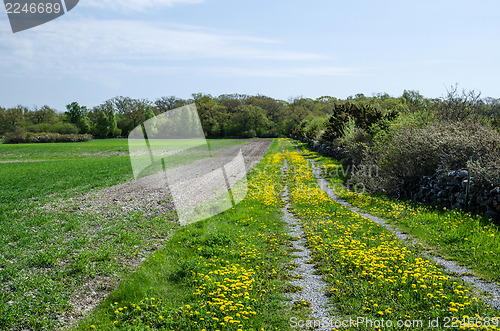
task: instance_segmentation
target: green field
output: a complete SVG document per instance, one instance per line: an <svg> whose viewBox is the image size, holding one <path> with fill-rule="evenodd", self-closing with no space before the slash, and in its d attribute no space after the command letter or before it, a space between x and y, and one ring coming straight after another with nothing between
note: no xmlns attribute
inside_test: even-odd
<svg viewBox="0 0 500 331"><path fill-rule="evenodd" d="M93 190L129 181L133 179L126 140L110 140L97 140L87 143L72 143L0 145L0 251L0 325L18 328L53 328L61 324L58 319L71 309L71 298L80 286L95 278L116 279L127 273L131 266L119 261L126 260L134 261L144 257L167 236L173 224L167 221L176 215L166 215L146 220L140 213L118 214L108 217L99 214L77 213L78 205L68 206L63 209L48 210L41 207L51 203L57 203ZM210 142L212 150L229 147L242 143L229 140L215 140Z"/></svg>

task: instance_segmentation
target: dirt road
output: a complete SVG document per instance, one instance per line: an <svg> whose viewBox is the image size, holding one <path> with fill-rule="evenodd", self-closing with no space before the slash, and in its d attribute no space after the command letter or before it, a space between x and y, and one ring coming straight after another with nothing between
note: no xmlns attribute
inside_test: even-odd
<svg viewBox="0 0 500 331"><path fill-rule="evenodd" d="M174 208L170 192L163 173L160 173L122 184L103 189L95 192L91 192L83 196L71 199L71 202L77 202L80 207L80 212L113 213L139 211L143 212L146 217L159 214L165 214L172 211ZM257 140L243 140L248 142L241 145L234 146L227 149L222 149L215 152L212 157L196 161L182 168L182 171L177 172L177 176L176 181L181 181L196 177L214 170L231 161L241 150L244 158L246 170L250 171L254 166L258 164L269 148L273 139L259 139Z"/></svg>

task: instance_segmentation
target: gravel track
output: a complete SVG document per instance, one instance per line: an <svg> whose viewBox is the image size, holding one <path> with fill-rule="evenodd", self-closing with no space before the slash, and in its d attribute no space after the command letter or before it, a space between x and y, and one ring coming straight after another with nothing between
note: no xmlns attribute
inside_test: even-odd
<svg viewBox="0 0 500 331"><path fill-rule="evenodd" d="M303 228L299 221L289 212L290 204L288 201L288 189L286 186L282 199L287 203L282 209L283 219L288 225L290 230L288 234L297 239L293 241L293 247L296 251L292 262L298 266L290 273L293 275L300 275L302 278L291 281L291 285L301 287L301 291L287 294L294 301L304 300L311 304L312 311L310 315L313 319L320 321L320 326L317 330L331 330L331 328L327 327L327 323L321 323L326 320L330 321L331 317L328 311L333 306L329 303L327 295L325 295L328 284L324 281L320 275L314 274L315 269L314 264L308 263L311 259L311 252L305 245L306 242ZM286 172L286 164L284 170Z"/></svg>
<svg viewBox="0 0 500 331"><path fill-rule="evenodd" d="M97 214L104 219L112 219L117 215L134 211L142 211L145 217L162 214L170 215L174 210L174 203L169 199L170 193L166 184L164 174L160 174L142 178L138 180L106 188L66 200L62 200L57 203L44 206L46 210L59 211L63 210L74 211L74 205L78 206L76 213L85 214L83 213ZM244 144L235 146L231 148L216 151L211 158L200 160L189 165L181 172L178 181L188 178L194 173L207 172L232 160L239 152L241 148L245 162L245 166L248 172L258 164L271 145L273 139L261 139L250 141ZM60 319L67 325L62 329L67 329L75 326L79 319L87 315L119 284L120 280L112 277L105 278L97 276L75 289L71 303L75 310ZM130 270L136 269L146 257L135 259L121 259L121 263L128 265ZM160 247L162 243L160 242L139 255L149 256L152 251Z"/></svg>
<svg viewBox="0 0 500 331"><path fill-rule="evenodd" d="M429 259L433 260L447 272L469 284L474 286L478 291L486 292L486 296L483 295L486 302L494 309L500 310L500 287L495 283L487 282L472 275L473 271L463 266L458 265L454 262L435 255L430 251L424 251L424 255ZM320 187L330 198L343 206L348 208L362 216L382 226L392 232L395 236L409 245L418 245L420 241L406 233L398 230L383 219L367 213L361 212L359 208L353 206L346 201L340 198L335 194L334 190L330 188L326 179L322 176L322 172L320 168L316 166L312 160L308 159L313 168L313 172L317 179ZM298 152L300 153L298 147L296 147Z"/></svg>

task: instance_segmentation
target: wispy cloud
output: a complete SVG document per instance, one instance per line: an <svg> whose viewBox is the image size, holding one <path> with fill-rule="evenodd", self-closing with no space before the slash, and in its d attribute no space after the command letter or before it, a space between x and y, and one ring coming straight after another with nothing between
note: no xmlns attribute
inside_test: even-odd
<svg viewBox="0 0 500 331"><path fill-rule="evenodd" d="M358 68L349 68L326 66L318 66L312 67L308 66L302 67L293 66L278 68L274 67L258 66L253 68L245 67L229 67L206 67L193 69L197 72L203 74L231 77L270 78L291 78L298 77L321 76L343 76L354 75L361 70Z"/></svg>
<svg viewBox="0 0 500 331"><path fill-rule="evenodd" d="M0 35L0 50L2 54L0 65L0 79L5 81L25 79L40 80L55 85L68 79L77 83L90 83L103 89L115 91L136 81L158 83L166 80L181 79L203 80L207 78L220 77L228 81L249 78L283 78L335 76L343 76L357 74L355 69L335 67L330 57L324 54L308 51L279 40L238 33L230 30L216 29L198 26L158 22L148 22L137 20L60 20L27 33Z"/></svg>
<svg viewBox="0 0 500 331"><path fill-rule="evenodd" d="M0 39L3 61L0 65L0 75L31 73L50 74L77 74L81 72L87 74L95 68L113 64L137 62L142 67L150 65L155 68L159 62L171 68L173 64L196 67L198 61L260 61L301 62L323 60L328 58L322 54L297 50L286 50L280 42L275 40L235 34L230 31L215 30L203 27L166 25L138 21L116 20L83 20L81 21L61 21L56 25L45 27L45 33L30 33L4 36ZM49 33L55 27L58 32Z"/></svg>
<svg viewBox="0 0 500 331"><path fill-rule="evenodd" d="M205 0L87 0L81 1L81 5L100 8L104 9L119 10L140 10L140 11L152 8L165 7L172 6L178 4L194 4L203 3Z"/></svg>

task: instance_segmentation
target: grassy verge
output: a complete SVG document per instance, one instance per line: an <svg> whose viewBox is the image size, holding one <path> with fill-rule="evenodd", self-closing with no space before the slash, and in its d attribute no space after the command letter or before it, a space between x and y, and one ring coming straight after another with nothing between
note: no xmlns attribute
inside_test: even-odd
<svg viewBox="0 0 500 331"><path fill-rule="evenodd" d="M306 316L307 307L286 305L283 294L288 290L289 269L293 267L290 263L290 237L286 234L287 228L280 218L281 198L283 179L281 175L283 159L278 141L274 141L268 153L257 167L249 175L249 192L246 198L234 208L209 219L178 229L164 247L155 252L140 268L126 279L93 313L79 325L79 329L114 330L142 330L146 328L172 330L288 330L290 316Z"/></svg>
<svg viewBox="0 0 500 331"><path fill-rule="evenodd" d="M140 213L124 213L119 210L112 210L106 215L99 213L80 213L77 205L64 204L65 209L47 209L39 208L89 191L121 183L133 179L129 158L121 155L128 151L127 140L97 140L87 143L0 145L0 161L14 160L27 162L0 163L0 329L55 329L65 323L78 303L76 297L86 294L78 292L85 286L98 293L107 293L115 280L127 274L164 242L172 230L174 215L157 216L147 219ZM226 140L213 143L215 149L229 147L239 143ZM41 159L43 162L28 162Z"/></svg>
<svg viewBox="0 0 500 331"><path fill-rule="evenodd" d="M461 281L447 275L437 266L403 244L389 231L333 201L319 188L306 159L297 152L291 152L286 155L291 169L289 175L291 201L295 215L301 220L306 233L308 246L312 252L313 260L318 267L318 271L329 284L328 295L336 308L332 315L341 317L338 322L358 321L358 326L351 329L376 329L376 323L384 323L383 329L397 329L408 326L412 329L430 329L429 321L438 321L440 330L450 327L474 328L481 324L498 325L498 320L491 322L496 313L482 302L481 297Z"/></svg>
<svg viewBox="0 0 500 331"><path fill-rule="evenodd" d="M371 214L379 216L390 221L404 231L419 239L426 246L431 248L440 255L458 262L476 271L478 275L487 280L500 283L500 232L497 226L488 221L483 220L480 216L476 216L463 212L431 207L423 204L409 201L403 201L382 196L377 196L345 190L340 184L343 180L339 162L330 158L323 157L316 153L309 150L306 145L301 144L302 151L315 160L317 165L322 167L330 182L336 189L337 195L343 199Z"/></svg>

